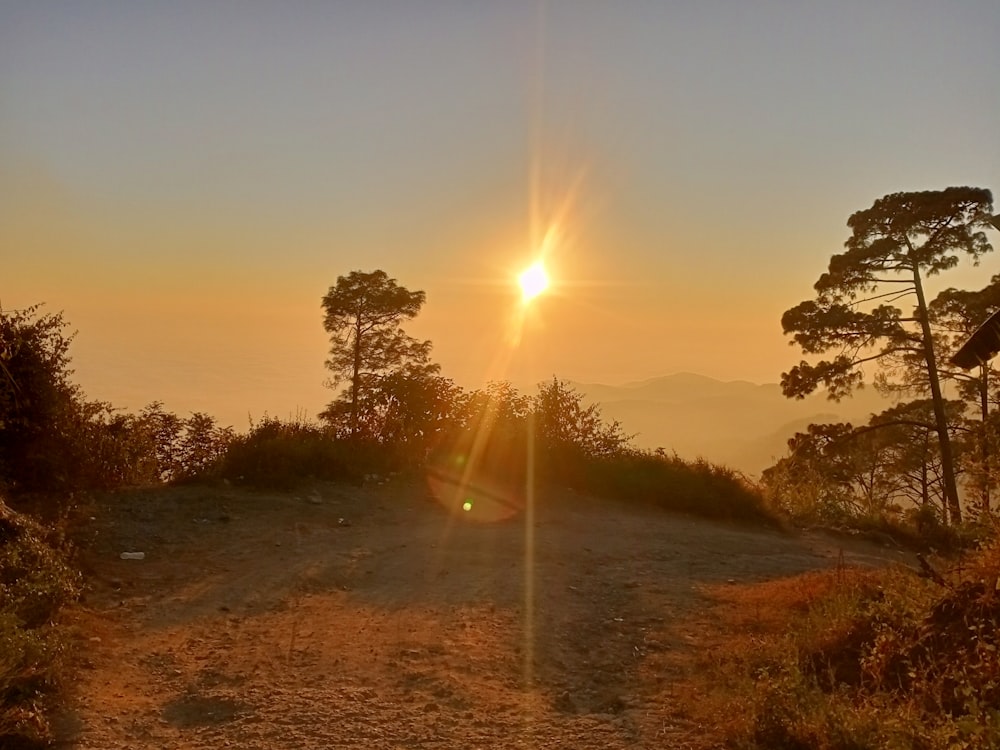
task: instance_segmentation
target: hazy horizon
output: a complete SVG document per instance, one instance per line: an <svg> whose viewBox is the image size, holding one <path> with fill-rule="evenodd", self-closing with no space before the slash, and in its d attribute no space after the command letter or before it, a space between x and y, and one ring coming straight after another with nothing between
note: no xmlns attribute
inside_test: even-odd
<svg viewBox="0 0 1000 750"><path fill-rule="evenodd" d="M327 347L319 300L341 274L380 268L406 287L426 291L427 303L406 331L431 341L443 375L470 389L490 379L508 379L523 387L551 377L614 385L684 371L724 380L773 383L802 357L781 335L780 314L812 294L812 284L847 238L847 217L889 192L1000 184L999 4L984 1L953 5L900 1L877 4L679 3L516 2L469 6L440 3L231 5L7 2L0 9L0 241L5 268L0 303L7 310L43 301L80 332L72 350L75 378L89 396L133 410L157 399L176 412L204 411L242 430L247 416L315 414L334 394L323 388ZM514 275L538 254L541 235L553 224L560 229L546 256L555 287L535 304L519 347L509 346L509 326L518 304ZM993 254L981 264L943 274L934 284L978 289L1000 268Z"/></svg>

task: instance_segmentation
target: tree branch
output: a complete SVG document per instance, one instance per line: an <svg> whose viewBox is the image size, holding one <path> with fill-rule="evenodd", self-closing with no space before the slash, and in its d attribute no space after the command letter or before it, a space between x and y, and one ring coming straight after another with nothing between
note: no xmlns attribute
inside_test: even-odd
<svg viewBox="0 0 1000 750"><path fill-rule="evenodd" d="M893 297L900 298L909 294L914 294L916 291L911 289L903 292L895 291L882 294L851 302L849 306L854 307L861 304L888 297Z"/></svg>
<svg viewBox="0 0 1000 750"><path fill-rule="evenodd" d="M901 426L910 426L919 427L931 431L936 429L935 424L914 420L910 420L902 419L872 424L862 427L856 428L849 437L853 437L886 427Z"/></svg>
<svg viewBox="0 0 1000 750"><path fill-rule="evenodd" d="M918 353L923 350L907 347L899 347L896 348L885 350L875 355L869 357L854 359L852 362L853 366L880 359L888 355L903 352Z"/></svg>
<svg viewBox="0 0 1000 750"><path fill-rule="evenodd" d="M931 235L929 235L925 245L932 244L936 241L939 235L947 228L951 225L955 217L952 214L945 219L936 227Z"/></svg>

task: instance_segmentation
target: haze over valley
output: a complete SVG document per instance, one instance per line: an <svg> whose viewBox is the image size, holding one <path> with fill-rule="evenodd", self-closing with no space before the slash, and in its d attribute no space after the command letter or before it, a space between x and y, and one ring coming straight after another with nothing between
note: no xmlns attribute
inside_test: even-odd
<svg viewBox="0 0 1000 750"><path fill-rule="evenodd" d="M756 384L745 381L723 381L691 373L679 373L616 386L597 384L573 383L589 403L599 403L605 418L618 421L637 447L649 449L663 448L686 459L701 458L730 466L754 478L787 452L787 440L812 423L848 421L857 425L866 423L870 416L892 406L894 401L868 387L839 402L830 401L824 394L814 394L802 400L785 398L778 383Z"/></svg>

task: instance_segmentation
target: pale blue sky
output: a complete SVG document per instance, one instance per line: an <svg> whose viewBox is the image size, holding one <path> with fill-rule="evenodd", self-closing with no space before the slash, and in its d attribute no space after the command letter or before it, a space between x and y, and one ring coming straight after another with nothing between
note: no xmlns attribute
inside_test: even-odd
<svg viewBox="0 0 1000 750"><path fill-rule="evenodd" d="M846 217L887 192L969 184L997 189L1000 179L1000 2L499 2L495 3L5 2L0 4L0 246L5 268L0 301L7 308L44 300L81 330L74 351L78 379L92 395L135 408L157 397L181 412L198 407L231 422L251 413L316 412L330 395L321 386L325 346L318 300L339 274L380 267L429 298L413 332L432 339L444 373L471 387L496 373L512 301L509 276L530 257L530 167L539 165L542 214L552 219L566 195L574 197L564 241L549 260L561 290L539 306L529 336L533 355L513 354L508 375L521 382L552 375L613 384L686 369L721 378L773 381L799 357L780 335L780 313L800 301L846 237ZM993 256L977 271L961 271L944 281L979 285L1000 268Z"/></svg>

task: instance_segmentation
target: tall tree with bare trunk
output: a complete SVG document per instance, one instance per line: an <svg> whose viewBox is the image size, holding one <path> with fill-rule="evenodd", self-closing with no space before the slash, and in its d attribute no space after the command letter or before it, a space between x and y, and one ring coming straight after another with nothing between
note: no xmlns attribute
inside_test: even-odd
<svg viewBox="0 0 1000 750"><path fill-rule="evenodd" d="M937 356L924 286L926 278L955 267L963 255L975 261L992 249L982 229L992 216L992 197L988 189L953 187L938 191L893 193L875 201L871 208L854 213L847 222L852 234L845 244L845 252L834 255L814 287L817 296L783 313L782 328L806 354L819 355L834 352L833 358L813 363L803 361L782 376L782 389L787 397L801 398L824 386L831 399L838 400L865 383L864 364L877 363L884 384L890 384L893 372L919 361L933 406L935 428L939 443L946 503L953 523L962 519ZM914 304L909 314L893 304L902 299Z"/></svg>
<svg viewBox="0 0 1000 750"><path fill-rule="evenodd" d="M350 435L357 435L359 424L359 406L366 392L377 386L382 377L405 369L412 373L432 374L439 368L429 362L430 341L417 341L401 330L401 324L417 315L425 300L424 291L409 291L380 269L369 273L354 270L346 276L340 276L321 301L325 312L324 327L331 337L330 357L325 364L332 374L328 386L338 388L346 381L348 388L321 416L329 420L340 413L343 406L348 409Z"/></svg>

